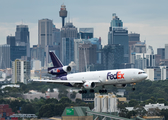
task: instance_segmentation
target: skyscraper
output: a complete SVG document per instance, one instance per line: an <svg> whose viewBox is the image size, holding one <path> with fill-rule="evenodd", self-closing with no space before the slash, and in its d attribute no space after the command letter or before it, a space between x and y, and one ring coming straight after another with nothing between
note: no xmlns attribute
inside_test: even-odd
<svg viewBox="0 0 168 120"><path fill-rule="evenodd" d="M67 38L77 38L77 34L78 32L77 28L73 25L73 23L68 22L68 24L67 22L65 26L61 28L61 37L64 38L64 37Z"/></svg>
<svg viewBox="0 0 168 120"><path fill-rule="evenodd" d="M0 69L3 69L10 68L10 45L0 45Z"/></svg>
<svg viewBox="0 0 168 120"><path fill-rule="evenodd" d="M102 48L103 60L104 69L110 70L111 69L119 69L122 63L124 63L124 46L120 44L113 44L109 45L104 46L103 50Z"/></svg>
<svg viewBox="0 0 168 120"><path fill-rule="evenodd" d="M7 36L7 44L11 46L15 46L15 36Z"/></svg>
<svg viewBox="0 0 168 120"><path fill-rule="evenodd" d="M40 60L41 62L41 66L44 67L44 59L45 61L44 54L44 48L40 47L36 45L33 45L32 49L31 47L31 59L34 60Z"/></svg>
<svg viewBox="0 0 168 120"><path fill-rule="evenodd" d="M96 54L96 60L98 64L101 64L101 52L102 48L101 41L101 36L98 40L98 38L94 38L88 39L91 43L96 45L96 52L97 56Z"/></svg>
<svg viewBox="0 0 168 120"><path fill-rule="evenodd" d="M157 48L157 54L160 55L161 55L161 59L165 59L165 48Z"/></svg>
<svg viewBox="0 0 168 120"><path fill-rule="evenodd" d="M26 46L26 55L29 59L30 57L30 47L29 34L29 30L27 25L18 25L16 26L15 39L15 45L18 46Z"/></svg>
<svg viewBox="0 0 168 120"><path fill-rule="evenodd" d="M79 43L79 48L78 46L79 54L79 72L83 72L87 70L90 64L91 65L96 63L96 50L97 46L92 44L90 43L92 42L87 42L85 43L84 41L83 43Z"/></svg>
<svg viewBox="0 0 168 120"><path fill-rule="evenodd" d="M44 48L48 45L52 45L52 36L53 24L52 20L46 19L40 19L42 20L38 20L38 45L43 48Z"/></svg>
<svg viewBox="0 0 168 120"><path fill-rule="evenodd" d="M58 29L54 26L56 25L53 25L52 34L52 44L55 45L60 45L61 43L61 33L60 29Z"/></svg>
<svg viewBox="0 0 168 120"><path fill-rule="evenodd" d="M128 39L128 30L125 28L123 28L123 22L117 17L115 13L114 13L112 18L113 18L111 22L111 25L109 29L108 36L108 45L116 44L120 44L124 46L124 63L128 63L129 61L129 56L128 52L129 54L128 46L129 48Z"/></svg>
<svg viewBox="0 0 168 120"><path fill-rule="evenodd" d="M79 28L79 32L81 39L89 39L93 38L93 32L94 34L93 28Z"/></svg>
<svg viewBox="0 0 168 120"><path fill-rule="evenodd" d="M72 38L62 38L62 44L61 49L62 47L61 52L62 56L61 59L64 65L68 65L71 61L74 61L74 39Z"/></svg>

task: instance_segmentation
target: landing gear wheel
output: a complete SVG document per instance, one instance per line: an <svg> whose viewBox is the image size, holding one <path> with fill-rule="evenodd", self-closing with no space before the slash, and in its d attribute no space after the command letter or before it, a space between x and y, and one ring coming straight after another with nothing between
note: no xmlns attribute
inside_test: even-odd
<svg viewBox="0 0 168 120"><path fill-rule="evenodd" d="M132 91L135 91L135 88L132 88Z"/></svg>
<svg viewBox="0 0 168 120"><path fill-rule="evenodd" d="M80 90L79 93L82 94L88 93L87 92L87 90Z"/></svg>
<svg viewBox="0 0 168 120"><path fill-rule="evenodd" d="M99 93L107 93L107 92L106 88L105 90L99 90Z"/></svg>
<svg viewBox="0 0 168 120"><path fill-rule="evenodd" d="M94 90L92 89L90 89L90 93L94 93Z"/></svg>
<svg viewBox="0 0 168 120"><path fill-rule="evenodd" d="M81 90L77 92L81 93L79 94L82 94L82 90Z"/></svg>

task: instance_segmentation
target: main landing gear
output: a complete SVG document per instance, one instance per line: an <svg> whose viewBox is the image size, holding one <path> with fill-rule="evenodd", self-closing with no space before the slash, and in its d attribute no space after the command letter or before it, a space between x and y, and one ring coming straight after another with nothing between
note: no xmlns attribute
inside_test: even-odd
<svg viewBox="0 0 168 120"><path fill-rule="evenodd" d="M132 84L132 91L135 91L135 87L136 83L132 83L131 86Z"/></svg>
<svg viewBox="0 0 168 120"><path fill-rule="evenodd" d="M99 93L107 93L107 91L104 86L102 86L102 90L99 90Z"/></svg>
<svg viewBox="0 0 168 120"><path fill-rule="evenodd" d="M87 93L87 90L79 90L80 95L81 94L83 94ZM94 89L90 89L89 91L90 93L94 93Z"/></svg>

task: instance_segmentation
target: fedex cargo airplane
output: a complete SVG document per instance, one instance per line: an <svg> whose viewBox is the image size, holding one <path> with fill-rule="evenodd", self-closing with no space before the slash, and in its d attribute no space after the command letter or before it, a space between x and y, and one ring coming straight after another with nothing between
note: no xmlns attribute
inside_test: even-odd
<svg viewBox="0 0 168 120"><path fill-rule="evenodd" d="M106 93L107 91L104 86L109 85L113 85L117 87L118 88L122 88L126 87L127 84L131 84L133 86L132 89L132 90L136 90L135 89L134 85L138 82L145 80L147 78L147 74L142 70L138 69L119 69L113 70L95 71L83 72L71 74L67 74L72 71L70 66L63 66L63 65L56 55L52 52L49 52L52 62L54 67L52 67L48 68L48 74L57 75L50 80L38 80L34 79L33 81L45 82L50 83L54 83L63 84L67 86L76 87L80 88L82 89L78 92L81 93L85 93L88 91L84 90L83 89L83 88L90 89L90 92L94 92L94 88L98 86L102 86L102 89L98 91L101 93Z"/></svg>

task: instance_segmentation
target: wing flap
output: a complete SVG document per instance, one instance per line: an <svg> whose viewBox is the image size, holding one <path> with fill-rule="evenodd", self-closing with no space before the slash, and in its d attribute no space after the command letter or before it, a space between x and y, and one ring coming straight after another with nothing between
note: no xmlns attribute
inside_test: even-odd
<svg viewBox="0 0 168 120"><path fill-rule="evenodd" d="M83 83L83 81L76 81L72 80L74 81L64 80L51 80L47 79L46 81L46 79L44 80L40 79L42 80L36 79L35 79L31 81L40 82L44 82L57 83L68 83L72 82L77 83Z"/></svg>
<svg viewBox="0 0 168 120"><path fill-rule="evenodd" d="M79 80L54 80L44 79L46 80L42 79L41 80L39 79L34 79L31 81L40 82L44 82L57 83L79 83L92 82L99 83L102 81L98 80L87 80L83 81Z"/></svg>

